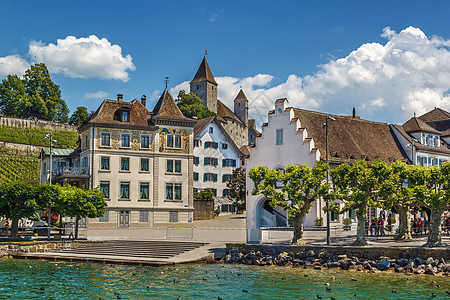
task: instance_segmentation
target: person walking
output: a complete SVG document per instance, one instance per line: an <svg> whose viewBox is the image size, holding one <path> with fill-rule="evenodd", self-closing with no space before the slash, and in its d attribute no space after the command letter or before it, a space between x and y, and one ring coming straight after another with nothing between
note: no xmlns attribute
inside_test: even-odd
<svg viewBox="0 0 450 300"><path fill-rule="evenodd" d="M384 226L384 222L383 218L379 218L378 223L378 229L379 235L385 236L383 235L385 235Z"/></svg>
<svg viewBox="0 0 450 300"><path fill-rule="evenodd" d="M416 224L417 230L418 233L422 234L423 226L423 222L421 218L419 217Z"/></svg>
<svg viewBox="0 0 450 300"><path fill-rule="evenodd" d="M387 228L389 233L391 233L392 229L392 216L393 215L389 214L387 220L387 226L388 224Z"/></svg>

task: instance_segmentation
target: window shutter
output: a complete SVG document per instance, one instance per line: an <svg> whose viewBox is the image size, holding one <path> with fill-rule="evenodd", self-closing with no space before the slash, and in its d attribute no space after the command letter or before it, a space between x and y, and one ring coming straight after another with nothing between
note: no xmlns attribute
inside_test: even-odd
<svg viewBox="0 0 450 300"><path fill-rule="evenodd" d="M232 167L236 167L236 160L233 159L232 162Z"/></svg>
<svg viewBox="0 0 450 300"><path fill-rule="evenodd" d="M208 173L204 173L204 182L206 182L208 178Z"/></svg>
<svg viewBox="0 0 450 300"><path fill-rule="evenodd" d="M204 159L204 165L206 166L208 163L208 159L206 156Z"/></svg>
<svg viewBox="0 0 450 300"><path fill-rule="evenodd" d="M214 143L214 148L217 149L218 147L218 143Z"/></svg>
<svg viewBox="0 0 450 300"><path fill-rule="evenodd" d="M218 164L218 158L214 158L214 166L217 166Z"/></svg>
<svg viewBox="0 0 450 300"><path fill-rule="evenodd" d="M226 167L226 159L223 159L222 162L222 167Z"/></svg>
<svg viewBox="0 0 450 300"><path fill-rule="evenodd" d="M216 182L217 182L217 174L213 174L213 181Z"/></svg>
<svg viewBox="0 0 450 300"><path fill-rule="evenodd" d="M208 149L209 142L205 142L204 145L205 150L207 147Z"/></svg>

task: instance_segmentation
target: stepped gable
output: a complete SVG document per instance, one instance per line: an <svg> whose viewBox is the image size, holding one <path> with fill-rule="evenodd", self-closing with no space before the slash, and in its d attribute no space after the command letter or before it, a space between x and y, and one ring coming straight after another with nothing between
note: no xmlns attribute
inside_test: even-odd
<svg viewBox="0 0 450 300"><path fill-rule="evenodd" d="M244 100L248 102L248 100L243 90L241 88L237 95L235 99L233 100L236 101L240 101Z"/></svg>
<svg viewBox="0 0 450 300"><path fill-rule="evenodd" d="M194 138L196 138L204 129L207 126L214 120L215 116L210 116L212 117L205 118L198 120L194 126Z"/></svg>
<svg viewBox="0 0 450 300"><path fill-rule="evenodd" d="M218 84L215 80L213 75L207 62L205 57L204 57L193 79L190 83L191 84L197 82L209 81L210 82L216 85L218 85Z"/></svg>
<svg viewBox="0 0 450 300"><path fill-rule="evenodd" d="M219 120L225 123L227 122L226 119L226 118L231 119L237 122L238 122L244 126L245 126L242 122L234 113L231 109L230 109L224 104L219 100L217 100L217 116Z"/></svg>
<svg viewBox="0 0 450 300"><path fill-rule="evenodd" d="M300 120L301 127L306 129L309 138L313 138L315 145L320 151L322 160L326 159L326 130L322 127L325 121L327 115L332 116L336 121L329 121L329 160L337 162L349 162L363 159L370 161L380 158L389 163L395 160L407 161L406 155L403 151L401 146L397 141L390 127L387 123L382 123L353 118L346 116L339 116L294 108L294 116Z"/></svg>
<svg viewBox="0 0 450 300"><path fill-rule="evenodd" d="M126 125L137 126L146 126L150 125L149 122L150 118L149 111L139 100L135 99L130 102L112 100L104 100L100 106L87 123L104 124L117 124L124 125L124 123L114 118L115 112L119 109L126 109L130 111L130 121L126 123Z"/></svg>
<svg viewBox="0 0 450 300"><path fill-rule="evenodd" d="M172 120L189 121L195 121L191 119L184 116L178 107L168 89L166 88L155 106L152 112L153 118L158 119Z"/></svg>
<svg viewBox="0 0 450 300"><path fill-rule="evenodd" d="M404 128L406 132L426 132L441 135L441 133L420 119L421 118L414 117L403 124L403 128Z"/></svg>
<svg viewBox="0 0 450 300"><path fill-rule="evenodd" d="M426 113L418 118L427 123L432 122L437 122L441 121L448 120L450 119L450 113L440 108L435 108L431 111Z"/></svg>
<svg viewBox="0 0 450 300"><path fill-rule="evenodd" d="M436 147L424 145L420 143L415 142L414 145L417 149L426 151L428 150L434 152L439 152L443 153L448 154L450 153L450 149L448 147L447 143L441 139L439 139L440 143L439 147ZM407 133L402 125L391 125L396 128L405 139L410 143L412 143L412 139L411 135Z"/></svg>

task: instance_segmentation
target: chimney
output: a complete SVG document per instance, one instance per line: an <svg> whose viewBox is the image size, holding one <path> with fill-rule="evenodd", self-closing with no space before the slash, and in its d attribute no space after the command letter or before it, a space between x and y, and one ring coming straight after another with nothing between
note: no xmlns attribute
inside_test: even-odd
<svg viewBox="0 0 450 300"><path fill-rule="evenodd" d="M146 95L142 95L141 100L142 105L145 106L146 106Z"/></svg>
<svg viewBox="0 0 450 300"><path fill-rule="evenodd" d="M352 117L355 118L356 116L356 110L354 106L352 112Z"/></svg>
<svg viewBox="0 0 450 300"><path fill-rule="evenodd" d="M117 101L122 102L123 100L123 94L117 94Z"/></svg>

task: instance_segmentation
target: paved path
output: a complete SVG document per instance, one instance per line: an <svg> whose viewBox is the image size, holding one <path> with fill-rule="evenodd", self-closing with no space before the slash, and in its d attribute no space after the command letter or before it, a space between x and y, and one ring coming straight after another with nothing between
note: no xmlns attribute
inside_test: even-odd
<svg viewBox="0 0 450 300"><path fill-rule="evenodd" d="M167 265L205 261L213 259L213 253L217 251L223 251L225 244L211 244L187 242L163 241L109 241L105 242L89 243L77 248L52 252L38 253L17 253L12 256L19 258L34 258L64 260L70 260L93 261L107 263L136 264L149 265Z"/></svg>

